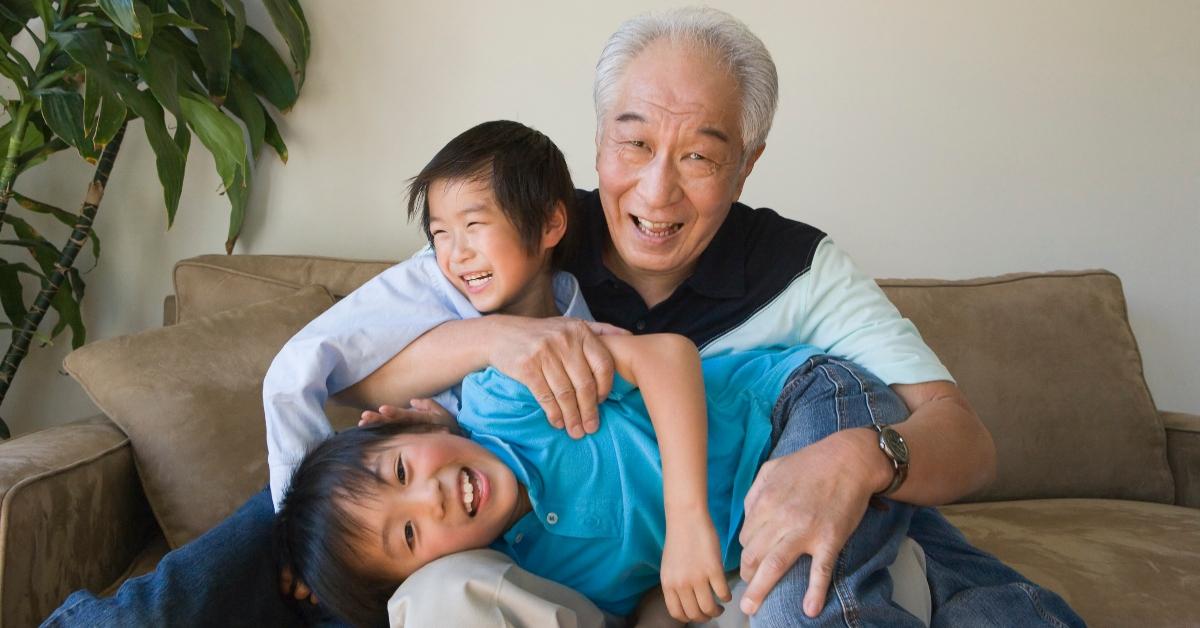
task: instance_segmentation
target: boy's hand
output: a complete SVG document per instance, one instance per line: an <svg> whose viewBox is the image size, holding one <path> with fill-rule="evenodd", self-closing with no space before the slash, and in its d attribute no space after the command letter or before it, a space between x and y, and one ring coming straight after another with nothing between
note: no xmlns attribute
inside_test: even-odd
<svg viewBox="0 0 1200 628"><path fill-rule="evenodd" d="M286 596L293 596L298 600L306 600L315 605L318 601L317 596L302 582L295 579L289 567L285 566L281 568L280 581L281 593Z"/></svg>
<svg viewBox="0 0 1200 628"><path fill-rule="evenodd" d="M431 422L446 425L456 425L456 420L446 409L432 399L421 398L410 400L410 408L402 408L390 405L382 405L377 411L363 410L358 426L364 426L379 423L412 421Z"/></svg>
<svg viewBox="0 0 1200 628"><path fill-rule="evenodd" d="M702 516L692 516L683 521L668 520L668 524L660 577L665 601L672 617L683 622L703 622L719 616L725 610L714 599L714 594L726 603L732 599L721 560L721 549L711 520L706 510Z"/></svg>

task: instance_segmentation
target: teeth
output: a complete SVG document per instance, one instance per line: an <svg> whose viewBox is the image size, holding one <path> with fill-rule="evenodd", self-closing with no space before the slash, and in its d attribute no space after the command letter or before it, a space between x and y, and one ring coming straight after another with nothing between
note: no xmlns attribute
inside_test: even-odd
<svg viewBox="0 0 1200 628"><path fill-rule="evenodd" d="M477 286L482 285L491 279L493 273L487 272L481 272L477 273L473 273L465 275L462 275L463 280L470 286L474 287Z"/></svg>
<svg viewBox="0 0 1200 628"><path fill-rule="evenodd" d="M669 235L680 228L680 223L650 221L635 216L635 223L642 232L651 235L660 236Z"/></svg>
<svg viewBox="0 0 1200 628"><path fill-rule="evenodd" d="M461 482L463 494L463 502L468 514L473 514L474 494L474 487L470 480L470 475L468 471L464 469L461 473Z"/></svg>

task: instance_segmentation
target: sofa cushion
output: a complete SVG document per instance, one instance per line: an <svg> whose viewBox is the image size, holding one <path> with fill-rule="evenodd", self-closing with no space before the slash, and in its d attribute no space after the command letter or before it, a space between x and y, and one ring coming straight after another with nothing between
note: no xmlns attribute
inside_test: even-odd
<svg viewBox="0 0 1200 628"><path fill-rule="evenodd" d="M994 437L998 456L998 479L974 500L1055 497L1106 497L1171 503L1175 492L1167 462L1164 428L1144 380L1138 348L1127 320L1126 307L1119 279L1106 270L1016 275L963 281L891 280L879 282L899 310L916 324L925 340L942 359Z"/></svg>
<svg viewBox="0 0 1200 628"><path fill-rule="evenodd" d="M174 322L180 322L209 315L218 312L290 294L301 286L323 285L337 298L341 298L395 263L387 261L370 261L304 256L264 255L204 255L183 260L176 264L174 274L176 299Z"/></svg>
<svg viewBox="0 0 1200 628"><path fill-rule="evenodd" d="M942 512L978 547L995 555L1033 581L1058 593L1092 626L1200 626L1200 596L1195 595L1200 583L1200 510L1176 506L1119 500L1058 499L966 504L943 507Z"/></svg>
<svg viewBox="0 0 1200 628"><path fill-rule="evenodd" d="M324 287L307 287L284 297L145 332L91 343L67 355L65 369L80 383L97 406L127 433L133 445L134 457L146 496L170 546L177 548L226 517L267 482L264 417L261 393L263 375L280 347L306 323L329 307L334 300Z"/></svg>

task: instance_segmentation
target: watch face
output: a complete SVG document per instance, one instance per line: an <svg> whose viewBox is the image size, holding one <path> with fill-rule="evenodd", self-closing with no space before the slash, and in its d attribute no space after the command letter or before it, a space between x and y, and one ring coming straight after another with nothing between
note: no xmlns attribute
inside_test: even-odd
<svg viewBox="0 0 1200 628"><path fill-rule="evenodd" d="M900 434L891 428L884 428L880 434L881 439L887 450L890 454L899 464L907 464L909 454L907 446Z"/></svg>

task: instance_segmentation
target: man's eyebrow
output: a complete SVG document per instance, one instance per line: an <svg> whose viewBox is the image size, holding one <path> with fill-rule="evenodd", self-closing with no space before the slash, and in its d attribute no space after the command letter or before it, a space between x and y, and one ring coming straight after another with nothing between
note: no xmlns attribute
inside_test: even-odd
<svg viewBox="0 0 1200 628"><path fill-rule="evenodd" d="M699 133L713 138L727 144L730 143L729 136L718 128L707 126L699 128Z"/></svg>
<svg viewBox="0 0 1200 628"><path fill-rule="evenodd" d="M618 115L615 119L616 122L640 122L645 123L646 121L645 117L635 112L625 112Z"/></svg>

